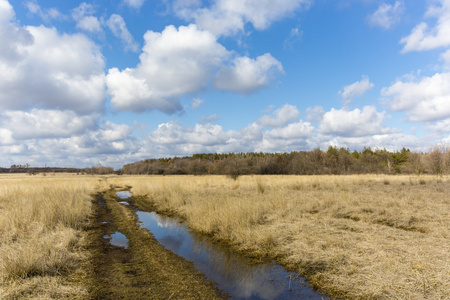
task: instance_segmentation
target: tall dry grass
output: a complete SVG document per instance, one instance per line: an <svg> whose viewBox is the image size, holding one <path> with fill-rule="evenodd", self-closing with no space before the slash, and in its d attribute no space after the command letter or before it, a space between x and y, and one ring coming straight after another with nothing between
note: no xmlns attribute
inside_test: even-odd
<svg viewBox="0 0 450 300"><path fill-rule="evenodd" d="M131 185L133 194L144 195L161 211L169 211L183 217L190 228L210 235L214 238L228 242L238 249L254 255L269 256L308 277L311 283L332 295L344 298L367 299L449 299L450 293L450 177L423 176L419 177L400 176L364 175L360 176L242 176L235 181L226 177L216 176L128 177L109 179L114 183Z"/></svg>
<svg viewBox="0 0 450 300"><path fill-rule="evenodd" d="M91 200L90 193L101 184L98 178L90 177L76 177L71 175L53 176L1 175L0 180L0 271L1 279L0 295L2 299L33 298L45 299L66 297L75 298L86 297L86 291L81 287L68 284L66 278L77 269L79 263L86 255L80 249L83 243L84 234L82 229L91 213Z"/></svg>

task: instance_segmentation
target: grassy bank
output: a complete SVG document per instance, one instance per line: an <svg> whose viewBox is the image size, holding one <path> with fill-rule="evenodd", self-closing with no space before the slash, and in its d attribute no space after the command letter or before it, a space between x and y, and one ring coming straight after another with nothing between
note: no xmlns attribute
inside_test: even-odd
<svg viewBox="0 0 450 300"><path fill-rule="evenodd" d="M450 297L450 203L450 177L425 177L365 175L361 176L243 176L235 180L222 176L138 177L111 178L108 182L130 185L135 195L147 195L148 201L154 204L158 210L176 214L185 219L188 226L197 231L211 235L215 239L229 242L234 247L251 255L276 257L280 262L308 278L312 285L333 296L356 299L444 299Z"/></svg>
<svg viewBox="0 0 450 300"><path fill-rule="evenodd" d="M73 299L84 298L88 295L86 289L72 280L75 274L83 272L80 268L80 262L87 259L87 253L83 250L85 233L83 229L91 213L91 200L90 193L100 186L99 178L89 177L79 177L72 175L29 176L25 175L1 175L0 180L0 291L0 299L37 298L43 299L54 298L69 298Z"/></svg>

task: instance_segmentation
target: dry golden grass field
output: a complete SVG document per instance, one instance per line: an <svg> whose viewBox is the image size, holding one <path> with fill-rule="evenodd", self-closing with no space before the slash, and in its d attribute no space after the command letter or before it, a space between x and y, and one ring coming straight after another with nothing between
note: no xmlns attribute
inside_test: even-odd
<svg viewBox="0 0 450 300"><path fill-rule="evenodd" d="M191 176L169 177L129 177L110 179L114 183L132 186L131 192L138 195L147 195L148 201L154 203L159 211L171 213L181 216L191 229L208 234L215 239L228 242L234 247L249 254L273 257L283 264L307 277L313 286L332 296L353 299L450 299L450 177L422 176L402 176L360 175L356 176L242 176L235 181L227 177L213 176L197 177Z"/></svg>
<svg viewBox="0 0 450 300"><path fill-rule="evenodd" d="M236 180L223 176L115 176L103 177L68 175L49 176L1 175L0 180L0 256L1 278L0 296L7 299L22 298L89 298L89 291L75 278L82 277L82 262L90 258L85 246L85 229L92 215L92 196L94 192L108 189L112 186L131 186L132 193L159 211L180 216L191 229L210 235L214 239L229 243L232 247L249 255L270 257L307 278L313 286L333 297L345 299L450 299L450 178L446 176L391 176L377 175L331 176L241 176Z"/></svg>
<svg viewBox="0 0 450 300"><path fill-rule="evenodd" d="M88 254L81 250L84 242L84 227L91 212L91 194L99 185L99 179L92 177L83 177L72 175L35 176L17 175L0 175L0 262L1 274L0 299L11 299L36 298L44 299L59 298L82 298L87 296L86 288L70 281L71 275L81 271L80 262L86 259Z"/></svg>

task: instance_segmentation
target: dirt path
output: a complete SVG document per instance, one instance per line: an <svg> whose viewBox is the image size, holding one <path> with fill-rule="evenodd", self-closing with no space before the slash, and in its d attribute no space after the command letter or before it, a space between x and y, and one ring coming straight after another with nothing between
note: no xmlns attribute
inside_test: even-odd
<svg viewBox="0 0 450 300"><path fill-rule="evenodd" d="M136 225L137 217L134 211L128 206L118 203L120 201L112 189L95 195L95 216L88 234L89 244L89 250L92 256L90 261L86 262L86 282L92 299L225 299L227 294L217 289L215 283L206 279L204 275L194 268L193 264L167 250L147 231ZM118 231L125 235L128 240L128 248L111 245L104 237Z"/></svg>

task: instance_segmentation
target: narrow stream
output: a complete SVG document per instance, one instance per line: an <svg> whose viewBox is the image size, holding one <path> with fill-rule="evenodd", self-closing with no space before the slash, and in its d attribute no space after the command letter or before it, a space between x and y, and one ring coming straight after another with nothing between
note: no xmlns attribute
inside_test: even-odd
<svg viewBox="0 0 450 300"><path fill-rule="evenodd" d="M150 231L159 242L166 248L189 261L193 262L196 268L205 274L207 278L216 282L219 288L228 292L232 299L263 299L267 300L284 299L329 299L314 291L304 279L299 277L296 273L285 271L283 267L270 262L255 263L254 261L238 253L219 243L212 242L209 238L195 233L187 229L185 225L172 218L159 215L154 212L137 211L140 226Z"/></svg>

